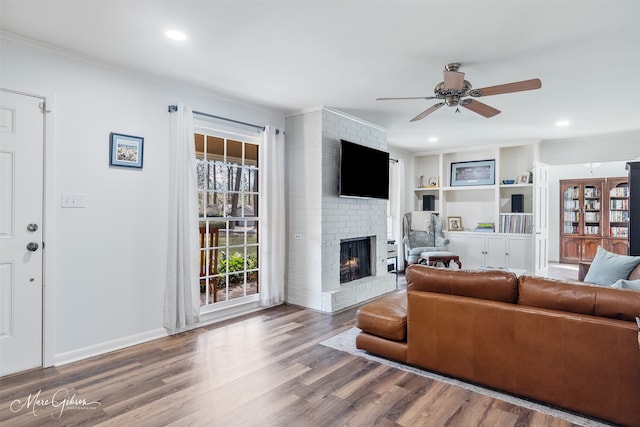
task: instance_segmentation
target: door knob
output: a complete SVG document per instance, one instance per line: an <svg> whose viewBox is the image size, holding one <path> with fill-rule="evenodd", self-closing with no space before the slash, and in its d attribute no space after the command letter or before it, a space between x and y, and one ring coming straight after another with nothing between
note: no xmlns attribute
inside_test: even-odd
<svg viewBox="0 0 640 427"><path fill-rule="evenodd" d="M33 252L35 252L39 247L38 243L34 242L29 242L26 247L28 251Z"/></svg>

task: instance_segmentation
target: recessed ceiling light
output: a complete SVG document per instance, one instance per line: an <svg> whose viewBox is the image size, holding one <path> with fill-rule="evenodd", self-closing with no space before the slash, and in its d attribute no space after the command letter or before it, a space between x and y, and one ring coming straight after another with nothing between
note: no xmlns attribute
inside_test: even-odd
<svg viewBox="0 0 640 427"><path fill-rule="evenodd" d="M570 125L570 122L567 120L560 120L556 122L556 126L559 127L565 127Z"/></svg>
<svg viewBox="0 0 640 427"><path fill-rule="evenodd" d="M429 137L428 140L428 142L437 142L438 140L438 138L436 137Z"/></svg>
<svg viewBox="0 0 640 427"><path fill-rule="evenodd" d="M170 30L165 33L167 37L173 40L180 41L186 40L187 37L185 33L178 31L174 30Z"/></svg>

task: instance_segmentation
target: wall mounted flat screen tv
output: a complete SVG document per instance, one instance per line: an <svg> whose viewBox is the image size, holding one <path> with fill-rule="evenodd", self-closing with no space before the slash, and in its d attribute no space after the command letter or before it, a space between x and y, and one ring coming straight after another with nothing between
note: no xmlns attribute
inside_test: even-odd
<svg viewBox="0 0 640 427"><path fill-rule="evenodd" d="M389 153L341 139L340 175L339 196L352 197L389 199Z"/></svg>

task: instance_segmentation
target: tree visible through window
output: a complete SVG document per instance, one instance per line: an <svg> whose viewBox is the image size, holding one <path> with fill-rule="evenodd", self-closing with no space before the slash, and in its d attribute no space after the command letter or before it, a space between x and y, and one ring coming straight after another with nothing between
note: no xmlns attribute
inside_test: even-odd
<svg viewBox="0 0 640 427"><path fill-rule="evenodd" d="M198 182L200 249L200 279L201 305L215 304L259 293L259 264L258 260L259 228L258 197L259 193L258 170L259 172L258 143L199 133L195 134Z"/></svg>

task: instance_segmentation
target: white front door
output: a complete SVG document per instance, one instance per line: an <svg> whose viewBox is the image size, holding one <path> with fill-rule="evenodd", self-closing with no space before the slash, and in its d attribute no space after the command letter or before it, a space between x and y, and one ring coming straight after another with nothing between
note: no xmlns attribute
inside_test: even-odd
<svg viewBox="0 0 640 427"><path fill-rule="evenodd" d="M42 365L43 249L43 186L44 116L40 109L41 98L0 90L0 376Z"/></svg>

